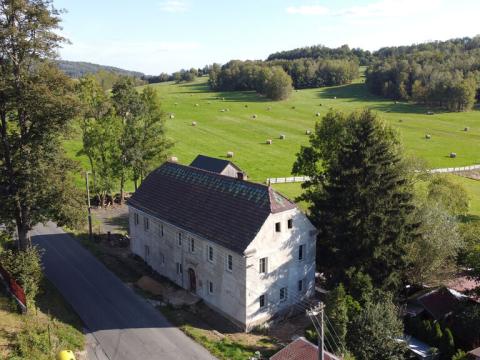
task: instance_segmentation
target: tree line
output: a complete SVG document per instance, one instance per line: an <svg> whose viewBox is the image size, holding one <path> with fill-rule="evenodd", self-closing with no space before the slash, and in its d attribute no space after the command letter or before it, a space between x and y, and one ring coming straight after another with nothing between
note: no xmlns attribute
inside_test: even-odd
<svg viewBox="0 0 480 360"><path fill-rule="evenodd" d="M372 93L393 99L402 100L410 100L431 106L443 107L451 111L463 111L470 110L479 99L480 81L480 37L456 39L441 42L434 42L410 46L383 48L374 53L377 60L366 70L366 84Z"/></svg>
<svg viewBox="0 0 480 360"><path fill-rule="evenodd" d="M370 64L374 57L370 51L357 48L350 49L349 45L343 45L337 48L331 48L321 45L314 45L316 46L304 47L286 51L282 51L271 54L268 56L267 61L278 60L294 60L298 59L329 60L346 60L355 61L364 66Z"/></svg>
<svg viewBox="0 0 480 360"><path fill-rule="evenodd" d="M145 75L141 78L149 83L158 83L163 82L174 81L177 83L194 81L196 77L200 77L206 75L208 75L211 69L211 65L207 65L202 68L190 68L189 70L181 69L180 71L174 72L170 74L163 72L158 75Z"/></svg>
<svg viewBox="0 0 480 360"><path fill-rule="evenodd" d="M221 91L253 90L273 100L287 99L294 88L310 88L324 86L339 85L348 83L358 76L358 65L357 61L339 60L325 60L300 59L296 60L250 61L233 60L222 66L213 63L209 73L209 84L211 89Z"/></svg>

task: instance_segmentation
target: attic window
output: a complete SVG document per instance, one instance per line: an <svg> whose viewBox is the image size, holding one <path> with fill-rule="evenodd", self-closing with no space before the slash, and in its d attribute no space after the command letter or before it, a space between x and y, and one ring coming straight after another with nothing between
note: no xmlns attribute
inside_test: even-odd
<svg viewBox="0 0 480 360"><path fill-rule="evenodd" d="M275 225L275 231L277 232L281 232L281 224L280 222L276 222Z"/></svg>
<svg viewBox="0 0 480 360"><path fill-rule="evenodd" d="M244 180L244 176L243 172L237 172L237 178L240 180Z"/></svg>

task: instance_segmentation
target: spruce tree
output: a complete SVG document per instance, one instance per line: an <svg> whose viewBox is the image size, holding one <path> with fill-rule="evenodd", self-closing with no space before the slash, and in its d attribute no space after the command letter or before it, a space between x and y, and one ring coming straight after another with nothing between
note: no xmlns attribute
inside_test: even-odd
<svg viewBox="0 0 480 360"><path fill-rule="evenodd" d="M412 220L413 207L412 202L413 193L409 181L409 177L403 162L398 138L395 132L390 128L371 111L366 110L346 115L331 111L316 128L310 139L310 146L301 148L293 168L293 173L311 176L309 181L302 185L306 192L299 198L310 202L310 218L319 231L317 242L317 267L334 284L340 282L348 283L347 278L349 274L361 271L369 276L375 286L391 289L397 289L401 282L406 265L405 252L405 245L415 239L418 224Z"/></svg>

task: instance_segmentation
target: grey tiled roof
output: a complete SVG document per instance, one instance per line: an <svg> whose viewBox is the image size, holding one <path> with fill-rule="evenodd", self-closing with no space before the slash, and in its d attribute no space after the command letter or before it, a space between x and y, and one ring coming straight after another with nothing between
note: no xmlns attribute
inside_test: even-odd
<svg viewBox="0 0 480 360"><path fill-rule="evenodd" d="M230 164L235 167L238 171L242 171L236 165L227 160L209 157L204 155L198 155L192 162L189 166L194 167L208 171L218 173L220 173Z"/></svg>
<svg viewBox="0 0 480 360"><path fill-rule="evenodd" d="M138 189L129 200L130 205L151 215L223 246L238 253L242 254L258 232L270 213L275 213L294 208L295 204L265 185L249 182L188 166L167 162L152 172L142 183Z"/></svg>

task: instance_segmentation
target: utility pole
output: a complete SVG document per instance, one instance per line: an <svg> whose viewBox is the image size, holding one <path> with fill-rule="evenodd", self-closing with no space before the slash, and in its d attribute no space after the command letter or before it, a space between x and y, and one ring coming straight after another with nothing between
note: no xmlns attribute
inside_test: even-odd
<svg viewBox="0 0 480 360"><path fill-rule="evenodd" d="M307 311L307 314L311 317L316 317L318 316L320 318L318 322L318 329L317 327L314 320L311 319L317 331L318 337L318 360L324 360L325 358L324 334L324 305L325 304L321 303L312 309Z"/></svg>
<svg viewBox="0 0 480 360"><path fill-rule="evenodd" d="M91 206L90 201L89 182L89 176L88 178L89 172L87 171L85 172L86 180L86 185L87 199L88 215L89 235L89 240L92 241L93 241L92 225Z"/></svg>

